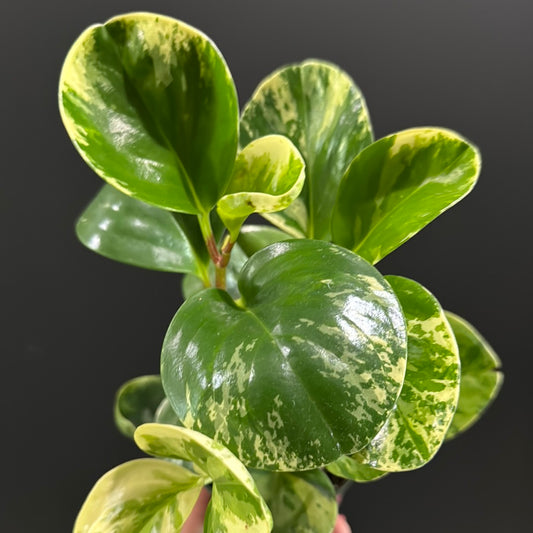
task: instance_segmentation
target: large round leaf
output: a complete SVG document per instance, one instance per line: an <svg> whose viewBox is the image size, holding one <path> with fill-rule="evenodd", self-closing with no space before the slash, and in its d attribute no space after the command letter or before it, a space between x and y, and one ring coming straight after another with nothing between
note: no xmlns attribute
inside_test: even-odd
<svg viewBox="0 0 533 533"><path fill-rule="evenodd" d="M455 411L459 396L460 363L458 350L452 330L439 303L429 291L413 280L395 276L386 276L400 301L407 322L408 342L408 363L401 394L394 409L386 423L368 446L356 455L356 459L376 469L386 471L404 471L421 467L435 455L444 440Z"/></svg>
<svg viewBox="0 0 533 533"><path fill-rule="evenodd" d="M165 398L160 376L156 375L147 375L138 377L128 381L122 385L116 394L114 406L114 415L115 423L120 432L128 437L132 437L136 428L140 425L149 422L153 422L156 418L156 413Z"/></svg>
<svg viewBox="0 0 533 533"><path fill-rule="evenodd" d="M219 201L217 205L217 212L229 231L233 241L237 239L241 226L248 216L253 213L268 213L280 211L286 208L297 198L301 191L305 180L305 164L300 154L290 140L280 135L269 135L253 141L242 150L236 159L231 179L225 194Z"/></svg>
<svg viewBox="0 0 533 533"><path fill-rule="evenodd" d="M475 185L481 166L480 154L474 146L454 132L448 130L432 128L419 128L402 131L375 142L359 154L350 165L341 182L332 222L332 233L334 242L352 250L374 264L414 235L440 214L463 198Z"/></svg>
<svg viewBox="0 0 533 533"><path fill-rule="evenodd" d="M186 213L202 213L213 206L223 193L229 179L236 152L238 139L238 105L234 85L226 63L212 42L201 32L172 18L146 13L133 13L112 18L104 24L89 27L77 40L67 55L61 75L59 91L60 109L64 124L74 144L85 161L107 182L129 195L158 206Z"/></svg>
<svg viewBox="0 0 533 533"><path fill-rule="evenodd" d="M261 494L265 500L272 513L274 525L272 533L328 533L332 531L337 517L337 506L335 490L327 475L322 470L313 470L301 472L274 472L255 470L252 474Z"/></svg>
<svg viewBox="0 0 533 533"><path fill-rule="evenodd" d="M198 275L205 270L204 263L198 256L175 216L169 212L127 196L109 185L104 186L80 217L76 225L76 232L80 241L91 250L111 259L133 265L156 270L191 273Z"/></svg>
<svg viewBox="0 0 533 533"><path fill-rule="evenodd" d="M213 484L211 501L206 512L204 532L236 533L270 533L272 526L272 517L251 476L244 466L229 450L202 434L188 429L159 424L145 424L137 429L135 436L136 443L146 453L160 457L184 460L193 463L196 470L211 480Z"/></svg>
<svg viewBox="0 0 533 533"><path fill-rule="evenodd" d="M446 438L451 438L461 432L465 431L476 422L485 410L492 402L498 393L503 381L503 373L499 370L501 363L497 355L485 339L472 325L462 318L450 312L445 312L458 344L461 361L461 381L458 405Z"/></svg>
<svg viewBox="0 0 533 533"><path fill-rule="evenodd" d="M301 228L307 236L327 240L330 235L330 221L339 183L347 166L360 151L372 142L372 132L367 110L362 94L348 75L336 66L322 61L310 60L299 64L286 66L275 72L262 82L244 108L241 119L241 146L254 139L272 133L282 134L290 138L302 154L306 163L307 182L304 197L308 215L307 227ZM266 217L287 232L294 223L294 209Z"/></svg>
<svg viewBox="0 0 533 533"><path fill-rule="evenodd" d="M258 252L249 260L240 274L239 285L241 297L239 306L223 291L208 288L187 300L173 319L163 343L161 371L164 389L174 409L185 426L197 429L223 443L247 465L263 469L286 470L310 469L330 463L343 454L352 453L368 444L385 421L399 394L405 372L406 336L404 320L399 303L390 286L372 266L351 252L322 241L298 240L274 244Z"/></svg>
<svg viewBox="0 0 533 533"><path fill-rule="evenodd" d="M198 498L204 479L200 476L174 463L156 459L138 459L118 466L106 474L96 483L79 512L74 528L73 533L102 532L155 533L174 533L180 530Z"/></svg>

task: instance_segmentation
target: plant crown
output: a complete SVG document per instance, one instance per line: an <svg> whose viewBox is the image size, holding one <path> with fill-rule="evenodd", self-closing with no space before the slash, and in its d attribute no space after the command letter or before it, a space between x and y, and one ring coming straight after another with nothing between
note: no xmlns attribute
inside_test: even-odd
<svg viewBox="0 0 533 533"><path fill-rule="evenodd" d="M394 473L418 468L430 461L444 441L470 427L495 396L502 381L498 358L480 334L465 320L442 309L434 294L411 278L381 275L374 265L471 191L481 168L477 147L451 130L429 127L404 130L375 141L364 96L348 75L335 65L314 59L280 68L262 81L240 114L234 82L222 55L208 37L183 22L151 13L130 13L87 28L69 51L60 77L59 104L65 128L82 158L106 183L81 216L75 228L81 243L103 256L140 267L183 274L184 303L172 319L161 349L161 376L142 376L126 382L117 393L114 410L117 427L151 457L130 461L106 473L92 489L77 518L74 533L117 531L147 533L179 531L205 484L212 484L212 495L205 519L205 532L332 532L337 514L334 480L345 479L363 483ZM259 212L270 224L246 225L248 216Z"/></svg>

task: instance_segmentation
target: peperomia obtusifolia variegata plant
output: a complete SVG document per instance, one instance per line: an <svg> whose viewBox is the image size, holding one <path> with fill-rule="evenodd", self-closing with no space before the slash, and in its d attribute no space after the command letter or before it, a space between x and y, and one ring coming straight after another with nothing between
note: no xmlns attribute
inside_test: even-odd
<svg viewBox="0 0 533 533"><path fill-rule="evenodd" d="M88 28L70 49L60 77L59 102L63 123L82 158L106 183L76 223L77 236L87 247L111 259L147 268L183 274L184 303L172 320L162 346L161 376L143 376L127 382L117 392L114 410L117 427L152 458L137 459L114 468L97 482L79 512L74 532L180 532L204 485L211 485L211 500L205 516L204 532L332 532L337 516L336 490L347 480L363 483L389 474L419 468L432 459L443 442L470 427L494 398L502 382L498 358L482 336L465 320L444 310L432 293L415 281L400 276L383 276L373 266L472 190L480 170L479 150L454 131L429 127L408 129L374 141L365 99L350 77L335 65L314 59L278 69L261 83L240 114L234 82L222 55L207 36L180 21L150 13L131 13ZM245 225L250 214L259 212L271 225Z"/></svg>

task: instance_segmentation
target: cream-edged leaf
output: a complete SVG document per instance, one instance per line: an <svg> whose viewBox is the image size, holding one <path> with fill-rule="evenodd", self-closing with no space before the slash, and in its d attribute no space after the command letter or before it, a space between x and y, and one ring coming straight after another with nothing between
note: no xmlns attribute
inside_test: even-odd
<svg viewBox="0 0 533 533"><path fill-rule="evenodd" d="M341 182L332 220L332 241L352 250L374 264L414 235L435 218L463 198L474 186L480 171L481 161L478 149L453 131L435 128L414 128L390 135L377 141L366 148L352 161Z"/></svg>
<svg viewBox="0 0 533 533"><path fill-rule="evenodd" d="M288 65L276 71L262 81L243 110L241 120L240 142L242 146L259 137L270 134L281 134L289 137L301 153L306 163L307 180L297 212L295 206L274 215L265 216L269 221L296 237L308 237L326 240L330 239L330 221L339 183L348 165L359 152L373 141L372 130L364 98L352 79L337 66L320 60L308 60L298 64ZM299 236L296 231L303 232Z"/></svg>
<svg viewBox="0 0 533 533"><path fill-rule="evenodd" d="M59 106L64 125L79 154L99 176L122 192L151 204L175 211L194 214L205 212L214 206L225 190L230 177L238 142L238 104L233 80L223 57L209 38L191 26L169 17L148 13L128 13L90 27L78 38L68 53L62 69L59 88Z"/></svg>
<svg viewBox="0 0 533 533"><path fill-rule="evenodd" d="M137 459L118 466L99 479L89 494L78 515L74 528L73 533L110 533L114 532L143 533L173 533L180 531L181 527L193 508L204 482L202 477L174 463L157 459Z"/></svg>
<svg viewBox="0 0 533 533"><path fill-rule="evenodd" d="M288 207L299 195L303 186L305 178L305 164L299 152L289 139L280 135L268 135L251 142L237 156L230 181L225 194L219 201L217 205L217 212L224 224L229 230L233 240L237 238L240 228L247 217L253 213L270 213L280 211Z"/></svg>
<svg viewBox="0 0 533 533"><path fill-rule="evenodd" d="M356 460L379 470L392 472L410 470L421 467L433 457L443 443L455 411L459 397L460 367L459 353L453 332L439 303L429 291L413 280L396 276L386 276L399 300L407 322L408 345L407 368L403 385L399 398L388 420L369 445L355 456Z"/></svg>
<svg viewBox="0 0 533 533"><path fill-rule="evenodd" d="M136 443L144 451L153 456L184 460L194 464L196 470L213 482L212 496L205 518L206 523L205 531L215 531L221 533L269 533L272 527L272 517L249 472L244 466L228 449L204 435L190 429L160 424L145 424L137 429L135 436Z"/></svg>

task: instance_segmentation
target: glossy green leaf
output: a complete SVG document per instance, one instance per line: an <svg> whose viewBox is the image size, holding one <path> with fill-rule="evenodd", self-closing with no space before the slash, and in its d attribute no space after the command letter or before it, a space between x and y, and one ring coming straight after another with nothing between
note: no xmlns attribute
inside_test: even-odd
<svg viewBox="0 0 533 533"><path fill-rule="evenodd" d="M458 344L461 361L461 382L458 406L446 437L451 438L472 426L479 418L496 397L503 382L503 373L499 370L501 363L497 355L488 343L478 331L464 319L450 312L445 312Z"/></svg>
<svg viewBox="0 0 533 533"><path fill-rule="evenodd" d="M164 424L168 424L181 426L182 425L167 398L165 397L161 402L157 408L155 412L154 416L152 420L145 420L146 423L150 422L154 422Z"/></svg>
<svg viewBox="0 0 533 533"><path fill-rule="evenodd" d="M294 206L291 210L264 217L285 231L297 237L309 236L314 238L328 240L330 236L330 221L339 183L348 165L361 150L372 142L372 131L365 102L360 91L349 76L336 66L322 61L310 60L299 64L286 66L275 72L261 83L242 111L240 141L242 146L254 139L269 134L281 134L289 137L302 154L306 163L307 183L304 191L302 204ZM291 227L303 231L301 236L290 231Z"/></svg>
<svg viewBox="0 0 533 533"><path fill-rule="evenodd" d="M280 135L268 135L251 142L239 154L235 162L231 179L225 194L219 201L217 205L217 211L224 224L228 229L234 242L237 238L241 226L249 215L253 213L270 213L280 211L286 208L297 198L301 191L305 180L305 164L299 152L289 139Z"/></svg>
<svg viewBox="0 0 533 533"><path fill-rule="evenodd" d="M351 480L358 483L364 483L380 479L388 474L388 472L381 471L373 468L367 465L363 464L349 456L343 456L326 467L329 472L338 477Z"/></svg>
<svg viewBox="0 0 533 533"><path fill-rule="evenodd" d="M341 182L332 222L332 233L334 242L352 250L374 264L414 235L440 214L463 198L475 185L481 166L480 154L474 146L454 132L448 130L432 128L418 128L403 131L384 138L372 144L358 155L350 165Z"/></svg>
<svg viewBox="0 0 533 533"><path fill-rule="evenodd" d="M110 259L133 265L156 270L193 273L198 276L205 268L203 261L198 256L175 215L169 212L127 196L109 185L105 185L85 210L77 222L76 231L79 240L88 248Z"/></svg>
<svg viewBox="0 0 533 533"><path fill-rule="evenodd" d="M255 254L243 268L239 281L241 298L239 306L223 290L207 289L188 299L175 315L163 343L161 371L164 389L174 409L185 426L199 430L227 446L248 466L276 470L306 470L329 464L341 455L352 453L367 445L386 420L399 394L405 372L406 340L405 324L399 303L390 286L370 264L349 251L322 241L296 240L272 245Z"/></svg>
<svg viewBox="0 0 533 533"><path fill-rule="evenodd" d="M291 236L284 232L268 225L246 225L242 227L239 235L238 242L241 248L248 257L251 257L253 254L269 245L286 240L291 239Z"/></svg>
<svg viewBox="0 0 533 533"><path fill-rule="evenodd" d="M254 470L252 474L263 497L272 513L274 526L273 533L328 533L333 530L337 515L336 493L332 484L326 474L320 470L313 470L301 472L273 472Z"/></svg>
<svg viewBox="0 0 533 533"><path fill-rule="evenodd" d="M135 434L135 441L142 450L151 455L183 460L192 462L198 471L212 480L213 485L211 501L206 512L204 531L222 533L269 533L272 527L272 517L251 476L242 463L226 448L202 434L188 429L159 424L147 424L138 428Z"/></svg>
<svg viewBox="0 0 533 533"><path fill-rule="evenodd" d="M154 421L156 412L160 404L165 398L165 394L161 382L160 376L156 375L149 375L135 378L123 384L117 392L114 405L114 417L117 428L127 437L132 437L135 430L141 424Z"/></svg>
<svg viewBox="0 0 533 533"><path fill-rule="evenodd" d="M460 363L458 350L452 330L439 303L431 293L415 281L395 276L386 276L387 280L391 285L400 301L407 322L408 344L408 354L407 369L401 393L396 405L386 423L368 446L356 455L357 460L379 470L395 472L414 469L424 465L435 455L444 440L456 408L459 395Z"/></svg>
<svg viewBox="0 0 533 533"><path fill-rule="evenodd" d="M202 477L172 462L155 459L139 459L122 464L106 474L96 483L79 512L74 528L73 533L110 533L114 532L143 533L174 533L179 530L194 506L204 482Z"/></svg>
<svg viewBox="0 0 533 533"><path fill-rule="evenodd" d="M83 158L99 176L123 192L148 203L179 212L198 213L209 210L222 195L228 183L236 153L238 138L238 105L234 84L226 64L216 47L204 34L184 23L168 17L147 13L132 13L113 18L102 25L95 25L85 30L69 51L62 70L59 91L59 104L63 122L75 146Z"/></svg>

